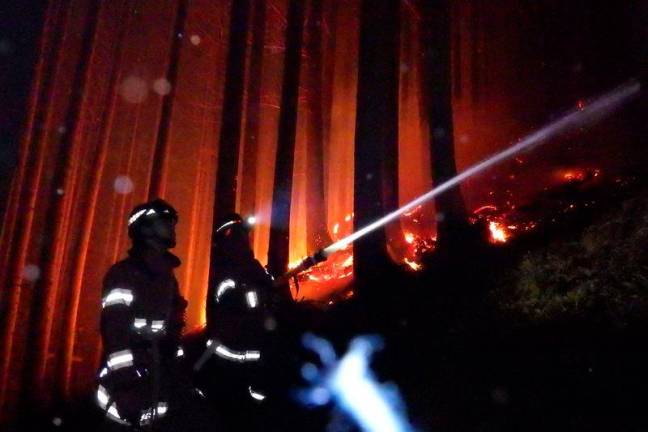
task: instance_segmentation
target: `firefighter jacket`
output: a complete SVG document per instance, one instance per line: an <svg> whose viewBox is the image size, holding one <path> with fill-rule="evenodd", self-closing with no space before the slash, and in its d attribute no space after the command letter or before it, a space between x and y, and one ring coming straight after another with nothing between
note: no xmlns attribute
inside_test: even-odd
<svg viewBox="0 0 648 432"><path fill-rule="evenodd" d="M135 426L142 426L164 416L170 408L169 403L171 396L183 378L178 376L183 354L180 339L184 323L184 312L188 303L180 294L173 270L180 265L180 260L171 253L134 248L129 252L129 256L111 267L104 279L103 287L101 321L101 332L104 354L98 377L99 384L97 398L99 405L111 420Z"/></svg>
<svg viewBox="0 0 648 432"><path fill-rule="evenodd" d="M214 283L209 287L206 305L207 309L207 345L205 353L196 365L196 371L201 370L208 360L215 359L205 371L202 381L213 381L211 384L204 382L205 386L217 390L218 396L208 390L209 396L231 403L242 398L257 402L265 399L266 387L263 377L267 368L268 347L273 341L272 332L276 324L273 313L273 296L272 279L258 261L253 258L236 262L220 263L214 270L218 275ZM227 392L221 392L225 387Z"/></svg>
<svg viewBox="0 0 648 432"><path fill-rule="evenodd" d="M272 281L270 276L256 259L251 262L230 266L218 272L219 276L214 284L208 289L207 314L207 325L209 334L234 349L245 349L257 344L262 337L265 317L272 305Z"/></svg>

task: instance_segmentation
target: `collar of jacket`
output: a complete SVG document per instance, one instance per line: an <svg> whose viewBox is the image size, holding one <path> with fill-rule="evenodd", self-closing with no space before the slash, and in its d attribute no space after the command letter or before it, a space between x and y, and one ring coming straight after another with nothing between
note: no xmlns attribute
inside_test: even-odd
<svg viewBox="0 0 648 432"><path fill-rule="evenodd" d="M149 270L155 273L160 273L172 271L176 267L180 266L181 260L169 251L160 252L150 248L143 248L133 247L128 252L130 257L137 260L143 261Z"/></svg>

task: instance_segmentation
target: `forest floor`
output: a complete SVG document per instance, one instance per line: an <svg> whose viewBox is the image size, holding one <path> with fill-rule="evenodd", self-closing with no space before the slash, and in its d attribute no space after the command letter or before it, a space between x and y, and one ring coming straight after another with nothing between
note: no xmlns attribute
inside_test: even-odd
<svg viewBox="0 0 648 432"><path fill-rule="evenodd" d="M647 396L648 374L648 192L646 185L635 182L624 187L604 187L588 192L586 200L595 200L597 205L558 216L528 236L499 247L482 245L470 246L459 256L431 259L424 273L416 277L408 303L398 305L400 312L384 312L379 319L389 347L376 365L382 376L398 383L405 397L413 423L422 430L441 431L545 431L552 430L591 431L616 430L631 431L646 430L648 426ZM584 198L564 196L565 200ZM391 313L393 320L384 320Z"/></svg>

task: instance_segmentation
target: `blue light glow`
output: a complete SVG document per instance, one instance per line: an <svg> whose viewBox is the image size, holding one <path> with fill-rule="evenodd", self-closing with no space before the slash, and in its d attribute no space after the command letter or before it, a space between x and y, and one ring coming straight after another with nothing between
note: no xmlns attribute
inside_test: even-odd
<svg viewBox="0 0 648 432"><path fill-rule="evenodd" d="M353 339L347 352L338 361L331 343L310 333L303 336L303 344L319 355L323 368L314 371L313 364L307 364L303 370L303 377L312 384L311 388L302 391L298 394L302 402L309 405L322 405L331 401L348 415L363 431L380 432L407 432L413 430L405 416L404 405L396 387L391 384L379 383L368 365L374 352L382 347L381 338L373 336L360 336Z"/></svg>

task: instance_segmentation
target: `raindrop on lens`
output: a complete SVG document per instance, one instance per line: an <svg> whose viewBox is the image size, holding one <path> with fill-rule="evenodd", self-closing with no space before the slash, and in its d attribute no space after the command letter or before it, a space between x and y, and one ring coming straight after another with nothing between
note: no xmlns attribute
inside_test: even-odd
<svg viewBox="0 0 648 432"><path fill-rule="evenodd" d="M264 324L264 328L268 331L273 331L276 329L277 325L277 323L275 319L271 317L269 317L265 319Z"/></svg>
<svg viewBox="0 0 648 432"><path fill-rule="evenodd" d="M39 267L33 264L29 264L24 267L22 274L23 279L24 279L28 281L33 282L39 279L41 275L41 271Z"/></svg>
<svg viewBox="0 0 648 432"><path fill-rule="evenodd" d="M134 187L132 180L127 175L122 175L115 178L114 185L113 185L116 192L122 194L128 194L132 192Z"/></svg>
<svg viewBox="0 0 648 432"><path fill-rule="evenodd" d="M171 90L171 84L167 79L163 78L158 78L160 79L155 80L153 84L153 90L159 95L164 96L169 94Z"/></svg>
<svg viewBox="0 0 648 432"><path fill-rule="evenodd" d="M135 76L129 76L120 84L119 92L122 97L126 102L131 103L140 103L144 101L148 95L148 88L147 84L145 80L139 77Z"/></svg>

